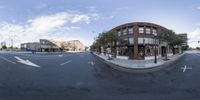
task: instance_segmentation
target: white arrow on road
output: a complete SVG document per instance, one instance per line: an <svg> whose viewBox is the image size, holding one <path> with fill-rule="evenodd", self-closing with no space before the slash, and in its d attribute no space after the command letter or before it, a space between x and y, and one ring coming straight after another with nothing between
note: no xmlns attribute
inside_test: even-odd
<svg viewBox="0 0 200 100"><path fill-rule="evenodd" d="M18 61L19 62L23 64L35 67L40 67L40 66L33 63L31 61L22 59L16 56L15 57Z"/></svg>

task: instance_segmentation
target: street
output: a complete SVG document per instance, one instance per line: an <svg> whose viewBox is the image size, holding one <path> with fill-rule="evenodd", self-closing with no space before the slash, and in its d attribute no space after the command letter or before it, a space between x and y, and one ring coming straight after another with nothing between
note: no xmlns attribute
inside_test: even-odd
<svg viewBox="0 0 200 100"><path fill-rule="evenodd" d="M38 54L29 54L7 53L0 53L0 100L200 100L200 94L200 52L188 52L181 58L177 61L169 65L165 68L159 71L144 74L138 74L122 72L111 68L89 52L82 52L84 53L68 54L42 55Z"/></svg>

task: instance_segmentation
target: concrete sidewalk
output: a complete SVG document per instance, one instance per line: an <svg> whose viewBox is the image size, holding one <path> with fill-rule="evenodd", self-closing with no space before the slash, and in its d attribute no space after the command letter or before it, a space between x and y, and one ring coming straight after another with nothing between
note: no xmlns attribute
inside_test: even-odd
<svg viewBox="0 0 200 100"><path fill-rule="evenodd" d="M108 64L115 69L116 69L124 71L136 70L140 72L144 71L145 72L150 72L155 70L152 69L159 69L157 68L162 66L160 65L168 64L173 62L177 60L183 55L184 55L184 53L182 54L171 55L169 56L168 57L169 60L165 61L165 60L162 59L164 58L158 57L156 65L154 62L154 59L142 60L129 60L116 58L112 58L112 60L108 60L108 56L102 55L104 54L100 54L92 53L104 61ZM145 71L143 70L147 70Z"/></svg>

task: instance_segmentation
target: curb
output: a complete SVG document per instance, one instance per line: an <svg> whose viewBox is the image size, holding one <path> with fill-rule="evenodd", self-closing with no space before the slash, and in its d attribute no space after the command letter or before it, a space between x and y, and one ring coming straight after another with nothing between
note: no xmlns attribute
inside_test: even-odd
<svg viewBox="0 0 200 100"><path fill-rule="evenodd" d="M142 69L134 68L129 68L114 64L105 60L106 59L103 59L96 55L92 53L93 55L108 65L112 68L120 71L131 73L149 73L161 70L164 68L170 67L166 65L169 65L180 59L184 54L185 53L181 54L175 58L167 61L163 64L149 68L140 68Z"/></svg>

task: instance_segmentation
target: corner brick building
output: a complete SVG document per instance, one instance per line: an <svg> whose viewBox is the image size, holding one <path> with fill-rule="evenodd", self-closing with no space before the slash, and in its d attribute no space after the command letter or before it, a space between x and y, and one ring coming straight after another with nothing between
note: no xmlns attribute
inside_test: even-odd
<svg viewBox="0 0 200 100"><path fill-rule="evenodd" d="M131 23L127 23L122 25L120 25L110 30L111 31L115 34L119 36L119 40L117 42L117 55L120 56L128 56L129 59L145 59L145 57L152 56L154 56L155 52L155 45L156 47L156 53L159 54L164 54L166 51L167 45L163 45L156 36L163 30L168 31L168 29L159 25L151 23L143 22L135 22ZM170 49L168 48L169 51L167 52L170 52Z"/></svg>

